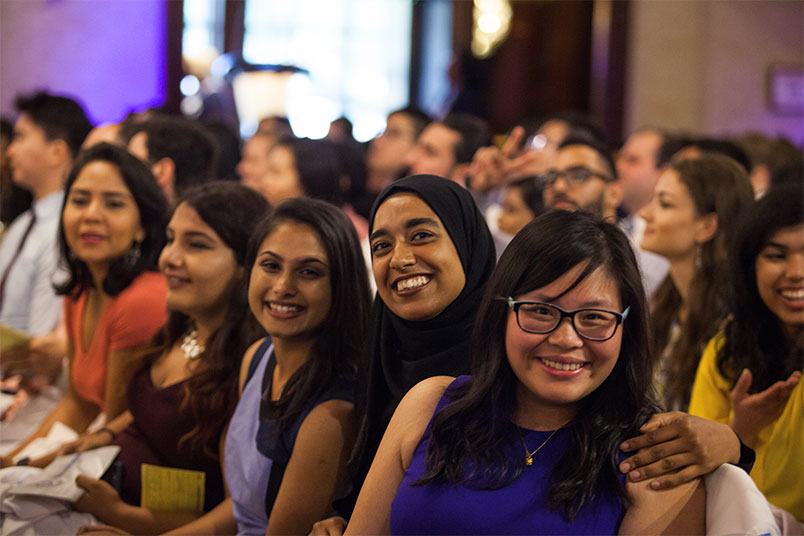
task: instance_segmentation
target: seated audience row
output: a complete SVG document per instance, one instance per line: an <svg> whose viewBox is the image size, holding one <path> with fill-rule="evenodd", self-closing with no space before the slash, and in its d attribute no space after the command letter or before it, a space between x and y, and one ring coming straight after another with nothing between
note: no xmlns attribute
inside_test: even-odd
<svg viewBox="0 0 804 536"><path fill-rule="evenodd" d="M5 372L43 370L38 355L46 355L52 372L66 353L70 369L66 396L33 434L1 459L4 466L19 460L22 450L60 421L84 435L31 464L43 466L56 456L112 444L121 446L122 486L80 476L85 493L75 507L130 533L378 533L533 532L627 532L704 531L704 476L725 462L741 465L771 502L803 521L801 463L789 454L801 449L800 374L804 248L801 181L777 164L764 200L754 205L746 155L735 144L644 129L631 136L616 159L595 127L572 113L550 118L534 131L515 127L499 148L490 145L489 127L475 117L452 114L435 123L411 109L391 113L386 139L398 129L393 159L379 137L364 152L355 142L295 139L288 128L254 135L238 168L244 185L211 181L226 174L216 164L222 144L199 124L153 114L133 116L118 127L93 131L82 152L67 152L67 126L49 125L61 105L80 146L79 107L68 99L39 94L17 123L9 154L14 180L34 192L34 207L11 225L0 249L0 308L6 287L19 290L23 310L34 303L34 287L9 287L41 219L39 176L62 210L50 218L60 251L51 244L50 265L24 267L64 300L41 330L12 326L40 337L2 357ZM150 510L140 505L142 464L201 471L205 476L203 512ZM370 314L368 262L377 291Z"/></svg>

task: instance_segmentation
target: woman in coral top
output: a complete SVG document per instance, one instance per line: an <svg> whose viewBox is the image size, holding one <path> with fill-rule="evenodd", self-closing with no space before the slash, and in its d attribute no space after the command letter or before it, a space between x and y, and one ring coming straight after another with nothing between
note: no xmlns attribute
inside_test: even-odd
<svg viewBox="0 0 804 536"><path fill-rule="evenodd" d="M45 436L55 422L59 421L81 433L103 411L109 421L125 410L125 387L129 374L137 363L140 351L166 320L166 282L157 269L157 260L164 242L168 204L148 167L123 149L107 144L101 144L86 151L76 162L67 180L59 234L60 251L70 273L67 281L56 289L65 296L65 319L68 335L68 354L70 365L69 388L64 398L35 433L2 461L4 465L35 438Z"/></svg>
<svg viewBox="0 0 804 536"><path fill-rule="evenodd" d="M741 440L756 450L756 461L750 475L769 502L793 514L799 522L804 522L804 395L804 384L800 381L804 351L804 192L801 185L773 189L748 210L739 228L731 260L731 320L724 330L712 339L704 352L693 387L689 413L729 424Z"/></svg>

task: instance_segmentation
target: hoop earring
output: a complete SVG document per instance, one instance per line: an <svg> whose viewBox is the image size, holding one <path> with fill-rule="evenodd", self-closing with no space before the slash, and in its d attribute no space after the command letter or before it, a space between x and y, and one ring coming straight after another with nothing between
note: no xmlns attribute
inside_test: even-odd
<svg viewBox="0 0 804 536"><path fill-rule="evenodd" d="M702 267L702 248L701 244L697 244L696 248L695 257L695 268L699 271Z"/></svg>

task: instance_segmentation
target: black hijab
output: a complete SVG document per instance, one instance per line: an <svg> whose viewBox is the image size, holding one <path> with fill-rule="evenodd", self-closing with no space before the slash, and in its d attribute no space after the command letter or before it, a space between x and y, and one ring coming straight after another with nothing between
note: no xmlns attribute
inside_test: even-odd
<svg viewBox="0 0 804 536"><path fill-rule="evenodd" d="M423 200L439 218L455 246L464 271L466 282L459 296L433 319L422 321L407 321L394 314L379 297L375 298L371 315L370 336L357 393L359 431L351 462L356 494L367 472L386 427L398 403L408 390L424 378L440 375L458 376L469 371L469 341L475 314L496 259L494 244L489 230L470 193L453 181L432 175L414 175L395 181L379 194L371 210L369 234L373 231L374 219L379 206L388 198L398 193L413 193Z"/></svg>

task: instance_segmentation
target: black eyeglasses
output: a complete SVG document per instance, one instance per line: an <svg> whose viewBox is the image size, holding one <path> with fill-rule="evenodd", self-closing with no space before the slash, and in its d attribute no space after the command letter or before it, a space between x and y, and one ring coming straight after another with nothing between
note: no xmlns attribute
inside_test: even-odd
<svg viewBox="0 0 804 536"><path fill-rule="evenodd" d="M560 178L565 178L575 184L580 184L584 183L593 177L599 178L606 182L613 182L615 178L595 172L585 167L573 167L563 171L553 170L548 171L543 177L545 186L551 186Z"/></svg>
<svg viewBox="0 0 804 536"><path fill-rule="evenodd" d="M519 327L526 332L536 334L547 334L557 329L565 317L570 318L573 327L579 336L589 341L604 341L613 337L617 330L617 326L623 322L628 315L630 306L621 313L595 308L585 308L572 311L567 311L553 304L531 301L518 301L510 297L501 299L506 300L510 309L515 313Z"/></svg>

